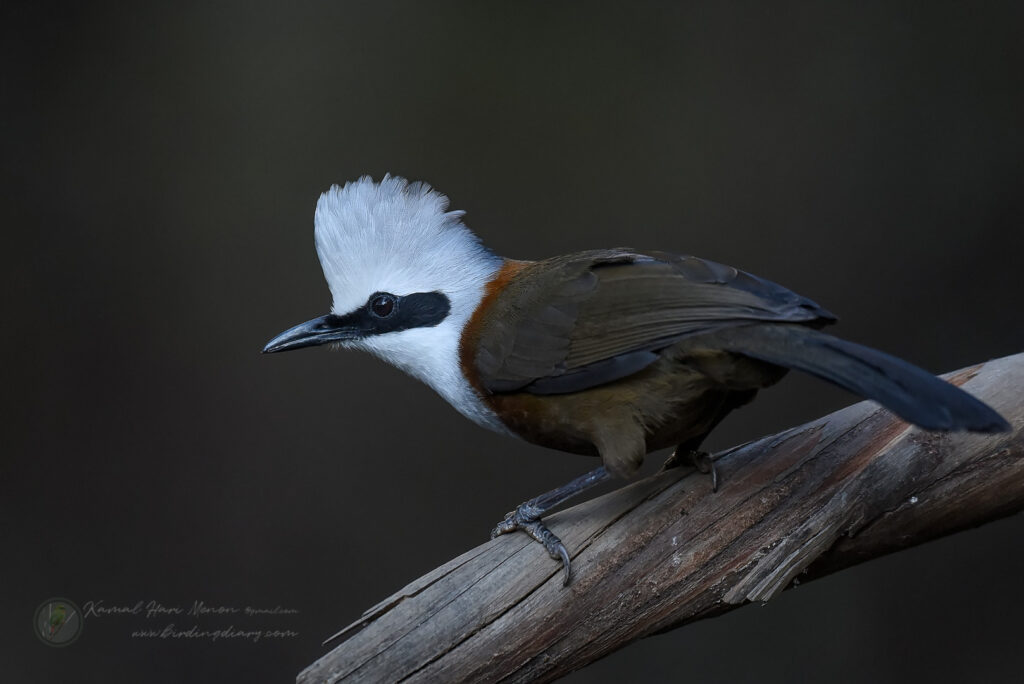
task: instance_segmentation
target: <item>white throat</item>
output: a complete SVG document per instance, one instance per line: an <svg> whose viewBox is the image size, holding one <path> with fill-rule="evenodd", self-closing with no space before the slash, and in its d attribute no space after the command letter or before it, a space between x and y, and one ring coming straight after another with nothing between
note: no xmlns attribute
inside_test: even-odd
<svg viewBox="0 0 1024 684"><path fill-rule="evenodd" d="M450 317L434 328L418 328L375 336L352 343L350 347L368 351L428 385L463 415L480 425L499 432L508 432L503 424L482 400L463 375L460 366L459 343L463 324L455 323Z"/></svg>

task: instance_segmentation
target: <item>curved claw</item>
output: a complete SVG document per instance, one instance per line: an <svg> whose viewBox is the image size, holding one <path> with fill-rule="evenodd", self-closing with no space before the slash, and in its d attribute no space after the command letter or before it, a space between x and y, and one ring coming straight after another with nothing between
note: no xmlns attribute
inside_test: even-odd
<svg viewBox="0 0 1024 684"><path fill-rule="evenodd" d="M515 519L515 511L514 511L507 514L503 520L497 524L490 534L492 540L503 534L506 534L520 529L518 522Z"/></svg>
<svg viewBox="0 0 1024 684"><path fill-rule="evenodd" d="M695 466L702 474L710 474L712 483L712 491L717 493L718 487L718 472L714 462L707 452L698 451L692 453L692 459Z"/></svg>
<svg viewBox="0 0 1024 684"><path fill-rule="evenodd" d="M557 546L557 550L561 558L563 566L564 573L563 586L568 586L570 582L570 558L566 547L559 541Z"/></svg>

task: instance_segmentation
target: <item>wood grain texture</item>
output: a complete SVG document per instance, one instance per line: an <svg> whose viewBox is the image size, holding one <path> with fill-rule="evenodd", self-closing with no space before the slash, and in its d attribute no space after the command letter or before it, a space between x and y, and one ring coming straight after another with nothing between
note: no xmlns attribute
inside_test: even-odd
<svg viewBox="0 0 1024 684"><path fill-rule="evenodd" d="M1013 432L994 435L928 433L912 428L872 402L862 402L805 425L715 455L723 486L711 494L709 478L683 468L666 471L545 519L574 555L572 585L562 587L560 566L523 534L507 535L473 549L419 579L370 610L341 635L345 640L299 675L298 682L379 681L549 681L589 663L637 639L754 602L767 601L788 587L869 559L1020 511L1024 506L1024 353L952 373L946 377L991 405L1013 424Z"/></svg>

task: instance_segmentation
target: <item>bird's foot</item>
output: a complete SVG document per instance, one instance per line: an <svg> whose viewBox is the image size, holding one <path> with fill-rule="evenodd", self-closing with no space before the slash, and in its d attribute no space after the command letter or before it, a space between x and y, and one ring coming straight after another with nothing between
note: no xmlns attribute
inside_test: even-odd
<svg viewBox="0 0 1024 684"><path fill-rule="evenodd" d="M500 535L520 530L526 533L536 541L542 544L552 558L556 560L561 560L564 572L563 586L568 586L570 579L570 559L568 551L560 539L549 530L540 519L541 511L530 502L526 502L507 514L504 519L494 529L491 534L492 540Z"/></svg>
<svg viewBox="0 0 1024 684"><path fill-rule="evenodd" d="M718 472L713 460L708 452L690 449L677 449L663 464L662 471L682 465L690 465L696 468L700 472L704 474L710 474L712 483L712 491L717 492L719 480L718 476Z"/></svg>

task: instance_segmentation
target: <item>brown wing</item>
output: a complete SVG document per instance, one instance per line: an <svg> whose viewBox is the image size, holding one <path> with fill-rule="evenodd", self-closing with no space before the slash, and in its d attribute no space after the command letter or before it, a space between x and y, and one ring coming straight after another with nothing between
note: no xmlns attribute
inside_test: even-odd
<svg viewBox="0 0 1024 684"><path fill-rule="evenodd" d="M819 326L836 319L812 301L768 281L724 265L694 257L655 252L639 253L628 250L604 250L579 253L533 263L522 270L491 303L478 345L476 367L482 387L493 393L524 391L543 395L573 392L611 382L641 370L658 358L658 352L687 336L758 321L785 321Z"/></svg>

